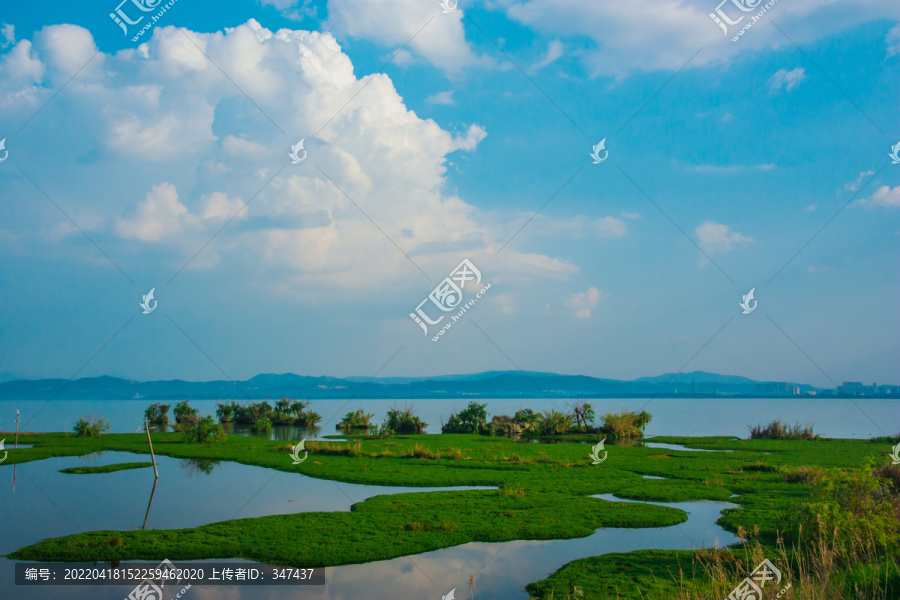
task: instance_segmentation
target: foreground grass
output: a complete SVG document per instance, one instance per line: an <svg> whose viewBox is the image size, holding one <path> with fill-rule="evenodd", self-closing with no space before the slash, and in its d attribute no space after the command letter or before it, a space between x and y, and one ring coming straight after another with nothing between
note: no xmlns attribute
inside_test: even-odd
<svg viewBox="0 0 900 600"><path fill-rule="evenodd" d="M123 470L146 468L152 466L152 462L130 462L128 463L122 463L93 467L75 467L60 469L58 472L68 474L99 474L115 472Z"/></svg>
<svg viewBox="0 0 900 600"><path fill-rule="evenodd" d="M236 558L307 567L360 563L419 553L473 541L497 542L520 539L564 539L587 536L600 527L661 527L685 521L684 511L655 505L607 502L588 495L610 493L623 498L648 501L729 500L742 508L724 511L719 524L731 532L749 531L756 543L773 548L796 503L808 498L814 489L815 469L838 470L861 466L868 458L879 460L887 449L857 440L741 440L734 438L654 438L658 441L723 452L688 452L639 447L606 446L610 456L602 466L590 466L586 444L526 444L476 435L411 435L382 439L364 438L347 442L307 442L308 460L293 466L286 443L233 435L213 445L185 444L179 434L156 433L152 437L156 453L179 458L226 460L349 483L414 486L493 486L497 489L378 496L354 505L350 512L319 512L226 521L184 530L91 532L47 540L18 550L9 557L20 560L87 561ZM549 578L528 587L534 597L562 599L578 585L586 598L670 598L675 591L698 585L707 577L696 565L697 552L644 551L588 558L570 563ZM5 465L108 450L147 453L144 434L110 434L94 440L47 434L20 436L35 447L11 452ZM654 475L667 479L646 481L640 475Z"/></svg>

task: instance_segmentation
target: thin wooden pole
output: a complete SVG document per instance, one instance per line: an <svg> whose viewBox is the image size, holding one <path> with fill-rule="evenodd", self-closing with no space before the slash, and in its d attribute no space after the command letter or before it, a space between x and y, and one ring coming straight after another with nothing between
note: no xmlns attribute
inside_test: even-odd
<svg viewBox="0 0 900 600"><path fill-rule="evenodd" d="M19 418L20 420L19 413L19 409L17 409L16 431L15 438L15 448L18 448L17 444L19 428Z"/></svg>
<svg viewBox="0 0 900 600"><path fill-rule="evenodd" d="M153 463L155 475L156 479L158 479L158 473L157 466L151 440L149 427L146 418L144 419L145 429L147 434L148 442Z"/></svg>
<svg viewBox="0 0 900 600"><path fill-rule="evenodd" d="M153 500L158 479L154 481L154 482L150 498L145 516L145 519L141 530L145 530Z"/></svg>

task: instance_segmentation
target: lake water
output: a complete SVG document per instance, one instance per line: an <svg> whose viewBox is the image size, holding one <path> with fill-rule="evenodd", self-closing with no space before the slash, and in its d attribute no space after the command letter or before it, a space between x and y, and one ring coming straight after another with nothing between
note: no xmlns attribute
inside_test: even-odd
<svg viewBox="0 0 900 600"><path fill-rule="evenodd" d="M588 399L598 416L604 412L645 409L654 416L646 431L647 436L734 436L746 438L750 426L776 419L789 423L812 424L816 433L826 437L859 438L897 434L900 430L900 401L883 399L798 398L668 398L642 399ZM110 423L114 432L132 432L142 426L143 410L153 402L134 400L110 401L20 401L2 400L0 404L0 431L15 431L15 409L21 410L21 428L30 431L70 431L79 417L99 415ZM310 407L324 417L319 430L306 438L336 434L335 426L346 413L360 408L375 415L373 423L382 422L388 409L395 404L402 406L407 403L413 406L416 414L429 424L427 433L439 433L442 419L445 423L451 414L465 408L469 401L458 399L429 399L409 401L381 400L315 400ZM489 415L500 414L513 415L520 407L540 411L558 408L565 409L571 404L562 399L505 399L485 400ZM306 433L292 428L277 428L265 435L272 439L298 440ZM215 415L216 400L191 401L201 414Z"/></svg>
<svg viewBox="0 0 900 600"><path fill-rule="evenodd" d="M94 466L142 460L147 456L121 452L104 452L81 457L62 457L0 468L0 555L41 539L92 530L126 530L146 528L165 529L188 527L238 517L253 517L296 512L348 510L352 504L378 494L410 493L446 489L367 486L322 480L228 462L208 463L158 456L160 478L155 486L151 468L92 475L65 475L58 470L75 466ZM604 528L587 537L573 540L517 541L506 543L472 543L409 557L326 569L326 586L283 587L193 586L189 598L268 599L313 598L324 600L381 600L416 597L439 598L451 589L466 590L469 575L476 573L477 598L525 599L524 585L546 576L569 561L587 556L649 548L678 549L734 543L735 537L714 524L722 510L736 505L713 502L659 503L689 511L689 520L677 526L657 529ZM128 596L132 586L78 586L35 588L14 585L14 561L0 559L0 587L6 600L39 600L64 597L74 600L122 599ZM204 561L179 561L177 566L200 565ZM603 500L620 501L612 495L599 495ZM451 490L483 489L459 487Z"/></svg>

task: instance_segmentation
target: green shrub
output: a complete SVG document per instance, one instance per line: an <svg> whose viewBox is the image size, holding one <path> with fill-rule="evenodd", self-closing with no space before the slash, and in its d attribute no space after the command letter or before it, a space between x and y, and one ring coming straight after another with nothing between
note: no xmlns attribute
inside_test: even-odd
<svg viewBox="0 0 900 600"><path fill-rule="evenodd" d="M386 422L381 424L377 431L375 435L380 438L384 439L391 437L395 433L393 429L390 428Z"/></svg>
<svg viewBox="0 0 900 600"><path fill-rule="evenodd" d="M450 416L448 423L442 426L442 433L483 433L486 424L487 418L486 404L482 404L474 402L470 402L467 408Z"/></svg>
<svg viewBox="0 0 900 600"><path fill-rule="evenodd" d="M217 402L216 414L219 421L223 423L229 423L234 420L236 403L232 402L228 404Z"/></svg>
<svg viewBox="0 0 900 600"><path fill-rule="evenodd" d="M783 424L778 420L774 420L769 424L765 426L761 424L750 427L750 439L805 440L815 440L818 436L814 433L811 425L802 426L798 423L792 426Z"/></svg>
<svg viewBox="0 0 900 600"><path fill-rule="evenodd" d="M519 423L534 424L540 421L540 414L535 413L532 409L527 408L523 409L519 409L513 417L513 421Z"/></svg>
<svg viewBox="0 0 900 600"><path fill-rule="evenodd" d="M362 409L357 409L359 410L348 412L341 421L341 422L336 425L336 429L344 430L361 429L369 429L371 420L375 415L371 413L367 413Z"/></svg>
<svg viewBox="0 0 900 600"><path fill-rule="evenodd" d="M573 416L577 425L584 431L587 432L592 425L595 418L595 414L591 404L587 403L576 403L573 408Z"/></svg>
<svg viewBox="0 0 900 600"><path fill-rule="evenodd" d="M94 417L89 417L85 418L79 418L74 428L77 437L100 437L100 435L110 429L111 425L102 418Z"/></svg>
<svg viewBox="0 0 900 600"><path fill-rule="evenodd" d="M171 406L162 402L158 402L145 409L145 416L148 422L155 424L168 425L170 421L168 414Z"/></svg>
<svg viewBox="0 0 900 600"><path fill-rule="evenodd" d="M870 464L865 467L823 474L811 502L800 503L795 512L795 523L803 545L809 546L824 536L832 544L836 558L843 564L850 564L862 558L874 559L873 553L885 551L889 555L897 555L900 551L900 519L897 514L900 509L900 491L890 480L879 477L875 468Z"/></svg>
<svg viewBox="0 0 900 600"><path fill-rule="evenodd" d="M184 440L188 442L201 443L210 443L220 441L225 439L226 435L221 424L216 422L212 416L207 416L197 420L196 423L192 422L188 425L186 421L184 424Z"/></svg>
<svg viewBox="0 0 900 600"><path fill-rule="evenodd" d="M822 468L813 466L806 466L792 467L786 466L781 468L781 472L783 473L785 482L790 483L815 484L820 482L826 474Z"/></svg>
<svg viewBox="0 0 900 600"><path fill-rule="evenodd" d="M322 416L317 412L310 410L306 410L300 414L296 421L297 425L304 428L314 428L318 423L322 421Z"/></svg>
<svg viewBox="0 0 900 600"><path fill-rule="evenodd" d="M198 418L198 410L194 408L190 407L188 399L175 404L174 412L175 420L178 425L187 422L191 422L196 418Z"/></svg>
<svg viewBox="0 0 900 600"><path fill-rule="evenodd" d="M413 407L409 406L405 406L401 409L395 405L387 412L387 418L385 422L390 429L399 433L421 433L428 425L413 413Z"/></svg>
<svg viewBox="0 0 900 600"><path fill-rule="evenodd" d="M253 430L259 432L267 432L271 430L273 426L271 420L266 417L262 417L257 419L253 426Z"/></svg>
<svg viewBox="0 0 900 600"><path fill-rule="evenodd" d="M575 420L574 415L565 413L556 409L544 411L540 416L539 426L541 433L549 435L560 434L568 432Z"/></svg>
<svg viewBox="0 0 900 600"><path fill-rule="evenodd" d="M642 433L644 432L646 425L652 421L652 415L643 409L639 414L634 424L634 426L640 429Z"/></svg>
<svg viewBox="0 0 900 600"><path fill-rule="evenodd" d="M605 413L601 418L603 423L599 429L600 433L606 434L608 438L612 440L642 438L643 436L643 429L652 418L650 414L645 411L638 413L631 411L623 411L618 413Z"/></svg>

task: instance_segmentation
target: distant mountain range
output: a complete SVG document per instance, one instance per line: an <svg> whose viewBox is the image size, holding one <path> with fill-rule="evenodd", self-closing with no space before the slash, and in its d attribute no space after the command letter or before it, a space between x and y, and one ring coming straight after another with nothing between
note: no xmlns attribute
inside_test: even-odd
<svg viewBox="0 0 900 600"><path fill-rule="evenodd" d="M638 378L630 381L548 373L511 371L489 371L484 373L415 378L312 377L293 374L262 374L245 381L220 380L203 382L176 380L142 382L106 376L73 380L53 379L0 382L0 400L61 399L108 400L234 399L239 400L287 397L309 399L347 398L376 399L479 398L529 398L552 397L576 398L677 396L710 397L865 396L895 398L900 396L900 386L863 386L859 383L828 389L790 382L761 382L746 378L698 371Z"/></svg>

